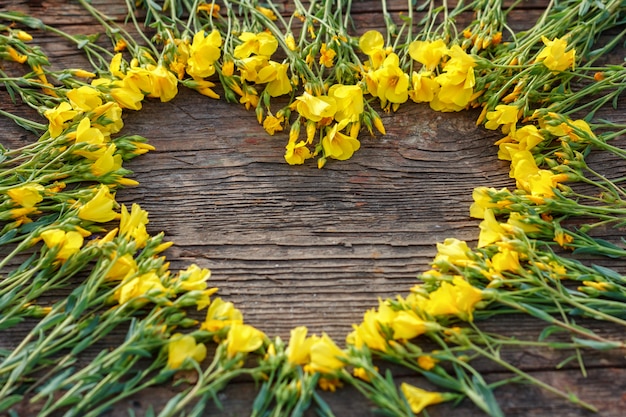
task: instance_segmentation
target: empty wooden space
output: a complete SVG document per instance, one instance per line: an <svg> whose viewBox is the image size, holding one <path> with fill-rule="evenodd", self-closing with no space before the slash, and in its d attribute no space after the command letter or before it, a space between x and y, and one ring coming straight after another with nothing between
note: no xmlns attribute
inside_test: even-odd
<svg viewBox="0 0 626 417"><path fill-rule="evenodd" d="M140 186L119 191L116 198L123 203L137 202L150 213L149 232L163 232L175 244L165 253L175 271L193 263L212 270L212 284L220 288L219 294L242 310L247 323L286 340L292 327L305 324L313 334L325 332L341 343L353 324L360 322L364 311L377 305L377 299L407 293L419 273L426 270L436 251L435 244L451 236L474 243L478 236L478 221L469 217L472 190L478 186L502 187L515 185L508 176L509 164L497 159L497 147L492 145L502 135L476 126L477 111L434 113L428 106L408 103L395 113L382 115L388 135L363 136L361 148L348 162L331 161L320 171L313 161L301 166L288 166L283 158L287 132L269 136L258 123L254 112L183 89L171 102L147 101L140 112L126 111L124 133L145 136L157 149L127 164ZM522 369L597 406L601 416L618 417L626 410L626 365L623 351L587 356L588 377L584 379L573 361L556 370L556 366L566 354L538 349L513 349L503 354ZM506 416L585 416L593 414L528 385L511 385L495 391ZM78 5L60 0L10 0L0 9L24 11L71 33L94 33L100 29ZM224 410L209 406L206 416L245 416L254 397L254 383L239 380L220 394ZM37 42L51 55L53 66L76 67L86 64L80 52L60 39L34 32ZM371 406L352 388L323 395L338 416L369 416ZM488 329L525 338L537 337L544 324L523 316L512 316L487 323ZM166 386L146 393L112 410L108 416L122 415L129 406L140 416L149 404L164 404L175 389ZM354 1L353 14L359 29L383 27L378 1ZM35 139L5 118L0 119L0 143L11 148ZM478 416L481 412L467 401L455 407L444 405L429 408L430 416ZM530 0L511 19L519 28L530 25L545 3ZM0 87L1 109L37 118L26 106L11 104L4 88ZM124 14L123 1L94 1L95 5L120 19ZM485 362L481 369L489 379L497 380L505 372ZM585 322L602 334L613 335L617 328L604 323ZM623 261L596 260L623 273L626 267ZM0 347L10 348L19 335L1 338ZM392 1L393 14L406 7L404 2ZM606 116L623 121L623 109Z"/></svg>

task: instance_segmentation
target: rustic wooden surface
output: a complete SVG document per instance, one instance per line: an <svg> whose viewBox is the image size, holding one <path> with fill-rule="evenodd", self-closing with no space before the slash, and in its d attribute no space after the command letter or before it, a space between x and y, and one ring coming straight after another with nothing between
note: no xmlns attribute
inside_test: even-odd
<svg viewBox="0 0 626 417"><path fill-rule="evenodd" d="M268 136L257 123L255 115L241 107L207 98L183 89L175 99L167 103L148 101L141 112L126 112L124 133L144 135L158 149L127 164L142 185L118 192L118 200L125 203L138 202L150 213L150 232L165 231L174 246L166 252L174 270L194 262L212 270L212 283L220 288L220 295L240 307L248 323L286 340L292 327L305 324L315 334L324 331L340 343L366 309L377 306L377 299L406 293L420 271L426 270L436 251L435 244L450 236L474 242L478 234L478 222L467 215L474 186L515 186L508 177L508 164L497 160L493 143L501 135L475 126L476 112L445 114L432 112L427 105L406 104L394 115L384 115L387 136L363 137L361 150L348 162L330 162L320 171L313 162L303 166L287 166L282 157L287 135ZM586 355L588 378L583 378L574 363L555 369L566 353L530 349L505 351L506 358L529 373L598 406L601 416L622 416L626 409L626 366L623 351ZM517 385L495 391L507 416L589 416L588 412L533 387ZM92 33L98 30L92 19L75 4L59 0L9 0L4 10L23 10L71 33ZM206 416L247 416L255 391L252 382L238 380L219 395L225 409L208 406ZM371 416L371 407L352 389L323 395L338 416ZM85 62L70 44L35 32L36 40L53 58L54 67L75 67ZM536 337L543 326L530 318L517 316L498 319L486 325L492 330L525 338ZM140 416L150 403L158 410L172 394L171 388L161 387L117 406L109 416L127 415L129 406ZM360 29L382 27L379 1L354 0L354 18ZM7 119L0 119L0 142L11 148L34 139ZM514 28L528 27L545 2L529 1L510 19ZM472 416L482 414L467 400L454 409L447 404L429 409L432 416ZM0 86L1 108L35 118L36 114L24 106L13 106ZM100 1L112 17L124 16L123 1ZM503 371L486 362L477 365L490 381L503 377ZM624 338L614 327L603 323L585 322L600 333ZM603 262L623 273L626 263L622 261ZM606 115L623 122L623 110L616 110ZM19 334L13 334L0 345L14 346ZM391 1L394 13L405 8L405 2ZM610 166L615 170L625 170L624 164ZM424 384L408 374L406 380Z"/></svg>

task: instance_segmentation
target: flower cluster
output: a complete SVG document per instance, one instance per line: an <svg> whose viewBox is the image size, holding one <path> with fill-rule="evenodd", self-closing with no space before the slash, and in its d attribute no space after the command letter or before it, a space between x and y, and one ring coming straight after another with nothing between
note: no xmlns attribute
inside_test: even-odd
<svg viewBox="0 0 626 417"><path fill-rule="evenodd" d="M619 23L625 8L620 0L593 3L575 0L549 6L533 28L516 34L506 26L507 12L500 1L474 0L468 5L432 7L419 23L422 31L416 33L412 7L399 29L382 1L387 34L372 30L356 36L347 32L351 20L343 2L314 2L306 9L299 1L288 20L274 4L232 0L218 4L174 1L162 9L154 1L136 3L146 9L143 29L130 5L129 15L146 44L140 47L123 27L110 24L87 0L79 2L107 28L112 52L85 36L70 35L22 14L0 12L0 18L12 23L0 25L0 58L17 77L0 69L2 82L13 99L18 98L41 113L46 125L0 110L1 114L40 136L36 142L12 151L0 146L0 247L8 248L0 268L10 270L0 281L0 330L13 327L26 318L38 319L16 350L0 352L0 411L11 413L18 402L46 403L42 416L63 410L73 415L97 416L115 402L172 379L187 379L187 385L163 408L162 417L186 412L190 401L197 401L196 414L230 379L247 374L261 384L251 415L301 415L311 403L327 410L316 388L333 391L349 383L389 415L410 416L433 404L468 398L489 415L503 415L489 385L471 363L478 356L492 361L515 374L501 383L525 380L593 411L593 406L539 380L503 360L499 350L512 344L559 349L623 349L625 344L571 323L567 315L594 317L622 326L626 288L623 277L611 269L578 261L568 255L581 253L624 258L624 247L589 235L595 227L624 224L625 194L618 179L611 180L585 161L592 150L626 160L626 152L610 141L624 133L624 126L594 119L595 112L619 95L626 83L624 66L590 66L615 43L589 50L601 33ZM379 301L351 331L343 349L326 334L310 336L306 327L294 327L286 344L249 325L234 304L214 295L218 289L209 286L210 270L194 265L173 273L163 253L172 243L150 231L148 213L137 204L128 207L115 199L119 189L138 185L123 163L154 149L143 137L122 135L124 110L140 111L145 99L172 100L183 85L209 97L239 103L256 114L258 121L270 135L289 132L283 159L292 166L316 157L320 169L331 159L344 161L362 147L361 131L387 133L375 107L391 113L410 100L444 112L483 107L476 124L506 135L497 141L499 159L510 161L510 188L476 187L468 215L480 220L476 247L452 237L439 244L431 266L407 295ZM547 322L547 334L558 328L571 334L571 342L523 341L480 331L479 320L513 310ZM47 57L22 26L59 35L84 51L94 70L51 69ZM443 390L429 391L379 372L373 361L388 360L418 373ZM76 356L101 342L117 328L128 331L124 342L79 365ZM457 28L452 16L472 8L476 19L464 28ZM37 301L50 291L70 291L70 295L47 305ZM577 180L593 191L578 191ZM565 221L575 217L576 229Z"/></svg>

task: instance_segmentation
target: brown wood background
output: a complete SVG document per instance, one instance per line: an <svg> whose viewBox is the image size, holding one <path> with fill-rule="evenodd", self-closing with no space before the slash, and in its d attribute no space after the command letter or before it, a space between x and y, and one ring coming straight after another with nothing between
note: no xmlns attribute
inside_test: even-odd
<svg viewBox="0 0 626 417"><path fill-rule="evenodd" d="M141 185L118 193L120 203L139 202L150 214L149 232L164 232L175 245L166 252L174 271L193 262L212 270L212 281L222 297L235 303L243 312L246 321L271 335L288 339L290 328L305 324L314 333L326 332L341 344L352 323L359 323L364 311L377 305L377 299L406 293L419 272L426 270L436 251L435 243L451 236L474 243L478 235L478 222L467 214L474 186L515 186L508 176L508 163L496 159L497 149L493 144L501 135L475 126L477 112L435 113L426 106L407 103L395 114L382 116L388 135L362 138L362 147L349 162L331 161L320 171L313 161L303 166L288 166L282 158L288 135L267 136L251 111L183 89L172 102L147 101L140 112L126 111L124 133L144 135L158 149L127 164ZM557 371L554 366L569 354L536 349L512 349L504 353L508 360L535 376L562 389L571 391L600 409L599 415L616 417L626 415L626 365L623 352L593 353L586 354L587 378L583 378L573 361ZM507 416L585 416L592 414L531 386L519 385L497 389L496 394ZM0 9L24 11L69 32L90 34L101 30L77 4L60 0L7 0ZM219 395L225 409L208 406L206 416L247 416L255 393L253 383L238 380ZM32 31L56 68L77 67L86 63L78 51L64 41ZM372 407L353 389L323 395L338 416L373 416ZM523 316L500 318L485 324L488 329L524 338L537 337L543 324ZM116 407L109 416L127 415L129 406L140 416L149 404L157 408L168 400L173 390L163 386ZM353 0L353 17L360 29L383 27L379 1ZM515 30L530 26L546 4L541 0L524 1L508 22ZM34 139L7 119L0 119L0 143L12 148ZM482 414L467 400L454 409L448 404L430 408L431 416L473 416ZM0 86L1 108L36 119L36 114L25 106L11 104L5 89ZM93 0L110 16L121 18L126 11L121 0ZM584 322L602 334L623 338L622 329L598 322ZM490 363L478 363L489 381L506 375ZM625 261L593 260L625 272ZM0 347L14 346L19 332L1 340ZM607 112L606 116L624 123L623 109ZM393 13L406 9L405 1L389 1ZM607 169L623 171L626 164L616 161ZM623 49L615 54L612 62L623 62ZM422 381L408 375L406 381L424 385ZM622 233L614 230L605 233L614 236Z"/></svg>

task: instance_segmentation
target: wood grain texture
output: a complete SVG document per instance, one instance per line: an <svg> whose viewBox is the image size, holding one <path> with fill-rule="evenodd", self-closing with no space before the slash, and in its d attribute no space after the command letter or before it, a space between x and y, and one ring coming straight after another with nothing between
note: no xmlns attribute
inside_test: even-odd
<svg viewBox="0 0 626 417"><path fill-rule="evenodd" d="M478 221L467 216L472 191L475 186L515 186L508 176L508 163L497 160L495 142L501 135L475 126L477 111L449 114L432 112L427 105L406 104L395 114L382 116L388 135L362 138L362 147L349 162L330 161L321 171L313 163L291 167L282 160L287 134L268 136L258 124L254 112L183 89L172 102L147 101L142 112L126 112L124 133L144 135L157 150L127 163L140 187L119 191L116 198L123 203L139 202L150 214L149 232L163 232L175 243L166 253L173 270L184 268L193 262L212 270L212 281L224 298L235 303L243 312L247 322L270 334L287 338L292 327L305 324L314 333L326 332L341 343L353 324L360 321L364 311L377 305L377 299L406 293L419 272L426 270L436 251L435 244L450 236L474 242L478 235ZM583 378L572 362L558 370L554 367L569 353L527 348L502 352L506 359L535 376L573 393L599 407L601 416L620 417L626 405L626 369L623 352L587 355L588 378ZM507 416L589 416L587 412L532 387L516 385L496 391ZM78 5L58 0L36 1L10 0L5 8L31 13L70 32L89 34L99 30ZM251 381L237 381L220 394L223 410L210 406L206 416L247 416L255 390ZM372 406L352 389L323 395L338 416L373 416ZM527 339L537 338L543 325L527 317L513 316L490 321L486 325L489 330ZM51 56L55 68L85 66L85 61L74 47L49 35L36 39ZM109 416L126 415L129 407L141 416L148 405L163 406L174 391L163 386L115 407ZM359 30L382 27L379 1L353 1L354 19ZM13 148L34 139L7 119L0 119L0 143ZM521 10L511 17L515 29L531 26L545 2L523 1ZM429 411L431 416L472 416L481 414L467 401L455 408L440 405ZM600 158L590 161L610 175L623 175L626 169L624 161ZM36 119L35 111L11 104L5 91L0 87L0 108ZM93 2L118 20L125 14L122 1L102 0ZM506 377L500 368L484 361L476 365L491 381ZM616 337L616 329L606 323L584 322L602 334ZM625 262L587 259L626 272ZM617 239L623 235L623 229L603 230L603 237ZM1 341L0 346L16 346L20 331ZM602 116L624 122L623 112L609 110ZM406 9L405 1L389 1L393 13ZM395 369L409 381L423 386L422 381Z"/></svg>
<svg viewBox="0 0 626 417"><path fill-rule="evenodd" d="M311 164L297 167L286 166L282 158L287 135L268 136L257 124L254 114L218 101L210 101L192 92L184 91L170 103L148 103L140 113L127 116L125 129L150 137L157 150L127 164L142 186L117 193L121 202L139 201L151 214L150 229L164 230L175 243L169 254L172 259L210 267L221 294L241 305L248 321L270 333L287 336L294 323L306 324L314 332L326 331L333 337L342 338L366 308L376 305L376 299L407 291L435 254L434 244L451 235L470 240L476 237L477 222L467 216L473 187L480 185L510 186L505 163L495 162L494 135L474 126L475 113L469 112L452 116L434 113L424 106L410 106L385 119L388 136L363 139L362 148L349 162L331 162L321 171ZM161 127L159 135L154 135L154 120L164 113L173 120ZM484 168L496 165L493 173Z"/></svg>

